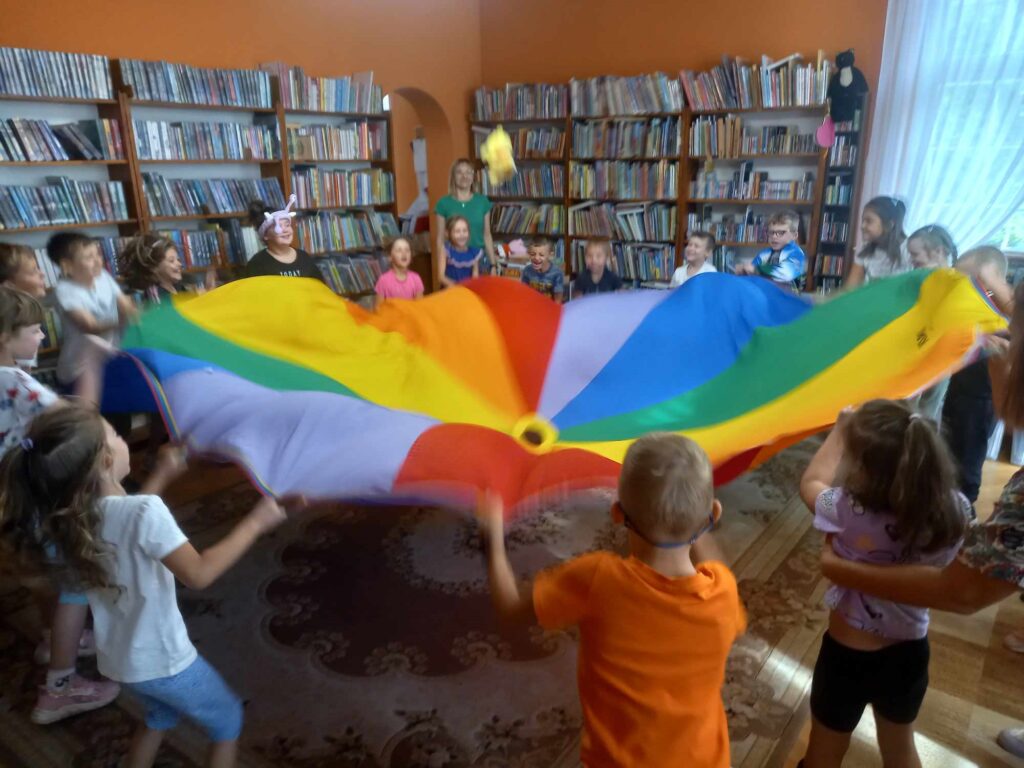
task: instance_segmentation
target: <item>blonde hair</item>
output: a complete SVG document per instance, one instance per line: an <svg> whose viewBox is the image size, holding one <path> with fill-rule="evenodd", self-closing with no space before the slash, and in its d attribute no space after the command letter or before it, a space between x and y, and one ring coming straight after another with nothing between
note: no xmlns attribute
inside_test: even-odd
<svg viewBox="0 0 1024 768"><path fill-rule="evenodd" d="M785 224L792 233L798 234L800 225L800 217L796 212L787 210L788 211L780 211L773 214L768 221L769 226L774 225Z"/></svg>
<svg viewBox="0 0 1024 768"><path fill-rule="evenodd" d="M448 191L450 195L454 195L456 190L455 181L457 168L464 164L469 166L474 172L474 182L471 190L475 192L476 191L475 168L472 161L469 159L464 157L460 157L453 162L450 169Z"/></svg>
<svg viewBox="0 0 1024 768"><path fill-rule="evenodd" d="M694 440L672 433L653 433L636 440L627 451L620 476L618 494L622 508L645 535L676 540L688 540L707 524L714 502L713 473L709 457Z"/></svg>
<svg viewBox="0 0 1024 768"><path fill-rule="evenodd" d="M9 335L14 333L20 328L42 323L44 319L44 310L38 300L22 291L4 286L0 286L0 335Z"/></svg>
<svg viewBox="0 0 1024 768"><path fill-rule="evenodd" d="M976 264L979 268L989 264L995 264L999 269L1002 276L1005 277L1008 266L1007 256L1000 249L993 246L980 246L971 249L962 254L957 262L959 266L967 267L972 263Z"/></svg>
<svg viewBox="0 0 1024 768"><path fill-rule="evenodd" d="M599 249L605 256L610 263L613 257L613 253L610 240L606 238L594 238L589 240L586 242L584 254L592 248Z"/></svg>
<svg viewBox="0 0 1024 768"><path fill-rule="evenodd" d="M26 261L36 262L34 251L27 246L19 244L0 243L0 283L6 282L14 278Z"/></svg>

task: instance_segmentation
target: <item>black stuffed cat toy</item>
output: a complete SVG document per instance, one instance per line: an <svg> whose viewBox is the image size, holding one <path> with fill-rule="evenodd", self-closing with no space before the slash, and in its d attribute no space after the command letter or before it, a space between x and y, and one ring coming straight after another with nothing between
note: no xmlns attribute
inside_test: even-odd
<svg viewBox="0 0 1024 768"><path fill-rule="evenodd" d="M830 100L830 114L833 120L838 123L852 120L856 109L860 105L862 96L868 92L868 87L862 72L854 66L854 51L850 49L837 54L835 62L838 70L831 78L828 89L828 96Z"/></svg>

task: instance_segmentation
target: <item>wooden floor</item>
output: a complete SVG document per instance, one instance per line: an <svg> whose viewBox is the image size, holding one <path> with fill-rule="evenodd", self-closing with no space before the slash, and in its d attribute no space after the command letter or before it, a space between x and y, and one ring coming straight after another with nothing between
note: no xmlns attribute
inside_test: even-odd
<svg viewBox="0 0 1024 768"><path fill-rule="evenodd" d="M1024 768L1024 760L1016 759L998 747L994 739L1002 728L1024 724L1024 655L1015 654L1002 647L1002 639L1008 631L1024 630L1024 603L1013 598L972 616L962 616L933 612L930 637L932 649L930 673L931 685L917 724L917 746L925 768L957 768L969 766L1005 766ZM874 740L874 723L869 711L855 733L853 743L844 763L844 768L874 768L882 765ZM987 462L977 508L980 518L988 518L1004 484L1018 468L1002 462ZM808 722L804 727L800 740L785 763L785 768L793 768L804 754L810 727Z"/></svg>

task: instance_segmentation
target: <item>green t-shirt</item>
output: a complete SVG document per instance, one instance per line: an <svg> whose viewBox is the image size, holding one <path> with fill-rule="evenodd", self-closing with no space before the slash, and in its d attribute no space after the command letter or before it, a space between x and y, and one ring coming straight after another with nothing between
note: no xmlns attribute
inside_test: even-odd
<svg viewBox="0 0 1024 768"><path fill-rule="evenodd" d="M484 217L492 209L492 203L486 195L474 194L468 202L460 202L451 195L447 195L438 200L435 210L436 214L442 216L446 219L456 215L461 215L468 220L470 228L469 247L474 248L481 248L485 247L484 236Z"/></svg>

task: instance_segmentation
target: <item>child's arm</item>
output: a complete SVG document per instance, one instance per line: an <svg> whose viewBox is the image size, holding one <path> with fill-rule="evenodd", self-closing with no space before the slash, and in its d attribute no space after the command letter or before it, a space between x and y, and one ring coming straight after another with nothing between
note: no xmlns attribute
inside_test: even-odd
<svg viewBox="0 0 1024 768"><path fill-rule="evenodd" d="M472 277L476 278L480 276L480 259L478 258L473 262L472 271Z"/></svg>
<svg viewBox="0 0 1024 768"><path fill-rule="evenodd" d="M65 316L79 328L84 334L100 335L120 327L120 321L113 323L102 323L98 321L92 313L84 309L71 309L65 311Z"/></svg>
<svg viewBox="0 0 1024 768"><path fill-rule="evenodd" d="M851 266L843 286L846 289L858 287L865 282L866 272L864 267L860 264L854 262Z"/></svg>
<svg viewBox="0 0 1024 768"><path fill-rule="evenodd" d="M490 210L484 216L483 224L484 234L484 241L485 255L488 264L492 265L488 274L492 274L495 261L495 252L490 223Z"/></svg>
<svg viewBox="0 0 1024 768"><path fill-rule="evenodd" d="M810 462L802 477L800 485L800 495L805 504L811 512L815 513L817 497L825 490L833 486L834 480L838 466L843 454L843 447L840 427L849 411L843 411L840 415L835 426Z"/></svg>
<svg viewBox="0 0 1024 768"><path fill-rule="evenodd" d="M172 482L183 474L187 469L187 455L183 446L168 444L161 447L158 453L154 468L140 489L140 494L155 495L161 495Z"/></svg>
<svg viewBox="0 0 1024 768"><path fill-rule="evenodd" d="M504 535L503 504L500 497L492 493L487 493L482 498L477 509L477 517L485 544L490 588L494 604L499 613L508 618L530 621L536 621L531 588L522 589L517 581L507 556Z"/></svg>
<svg viewBox="0 0 1024 768"><path fill-rule="evenodd" d="M274 529L286 520L285 513L273 498L263 497L246 517L237 524L234 529L216 544L199 553L190 542L186 542L162 559L163 564L188 588L198 590L205 589L237 562L262 534Z"/></svg>
<svg viewBox="0 0 1024 768"><path fill-rule="evenodd" d="M556 303L562 303L564 299L564 272L559 271L553 286L553 298Z"/></svg>
<svg viewBox="0 0 1024 768"><path fill-rule="evenodd" d="M139 310L133 301L122 293L117 296L117 303L119 319L119 325L123 325L133 321L139 317Z"/></svg>

